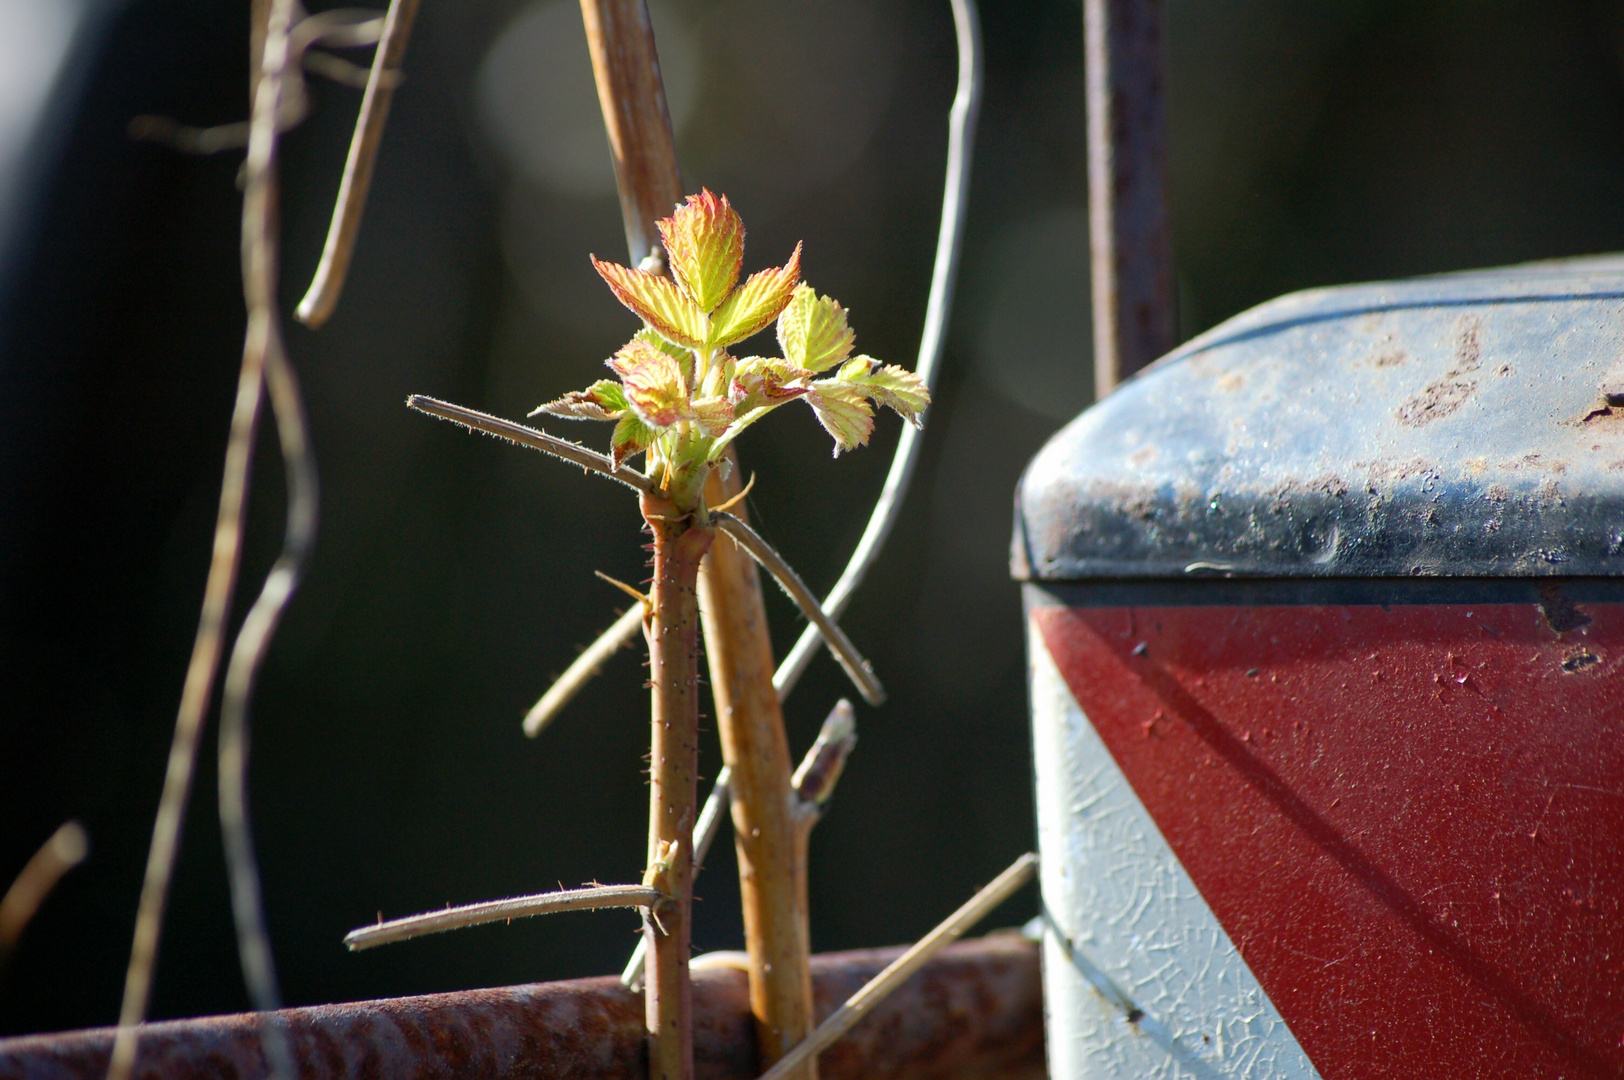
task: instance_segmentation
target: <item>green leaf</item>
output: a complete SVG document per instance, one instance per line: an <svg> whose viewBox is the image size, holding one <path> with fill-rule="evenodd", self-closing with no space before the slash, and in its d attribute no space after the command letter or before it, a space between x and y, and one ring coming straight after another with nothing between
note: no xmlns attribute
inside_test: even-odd
<svg viewBox="0 0 1624 1080"><path fill-rule="evenodd" d="M855 335L848 325L847 314L838 302L828 297L819 297L812 288L803 284L795 289L791 300L778 319L777 337L786 357L803 367L815 372L821 372L844 360L850 354Z"/></svg>
<svg viewBox="0 0 1624 1080"><path fill-rule="evenodd" d="M708 397L694 400L691 405L694 418L707 434L714 437L722 434L728 426L734 422L736 414L732 404L726 397Z"/></svg>
<svg viewBox="0 0 1624 1080"><path fill-rule="evenodd" d="M647 449L655 437L655 433L640 421L635 413L629 412L620 418L612 434L612 458L616 466L623 464L626 459Z"/></svg>
<svg viewBox="0 0 1624 1080"><path fill-rule="evenodd" d="M633 339L643 341L666 353L676 360L682 372L685 383L692 387L694 379L695 356L692 349L669 341L653 330L646 327L636 332Z"/></svg>
<svg viewBox="0 0 1624 1080"><path fill-rule="evenodd" d="M726 298L737 282L741 268L745 230L739 217L724 196L718 197L702 187L700 194L688 196L686 204L678 208L671 216L656 223L664 241L671 271L685 295L704 312L709 314Z"/></svg>
<svg viewBox="0 0 1624 1080"><path fill-rule="evenodd" d="M567 393L561 397L537 407L529 415L545 414L574 419L597 420L616 420L629 408L622 385L611 380L599 380L586 390Z"/></svg>
<svg viewBox="0 0 1624 1080"><path fill-rule="evenodd" d="M836 441L834 456L838 457L842 451L865 445L873 430L874 424L873 412L862 389L836 380L825 380L813 384L806 398L820 423Z"/></svg>
<svg viewBox="0 0 1624 1080"><path fill-rule="evenodd" d="M784 267L765 270L753 275L722 302L711 317L710 337L707 344L711 347L725 347L749 337L770 325L788 305L799 279L801 246L799 242Z"/></svg>
<svg viewBox="0 0 1624 1080"><path fill-rule="evenodd" d="M592 264L620 302L643 320L661 336L678 345L694 348L703 347L708 334L708 321L704 312L700 311L679 289L670 278L592 258Z"/></svg>
<svg viewBox="0 0 1624 1080"><path fill-rule="evenodd" d="M844 365L836 378L840 381L860 388L879 405L891 408L917 427L920 423L920 416L930 402L930 393L923 380L915 373L896 365L882 365L868 356L860 356Z"/></svg>

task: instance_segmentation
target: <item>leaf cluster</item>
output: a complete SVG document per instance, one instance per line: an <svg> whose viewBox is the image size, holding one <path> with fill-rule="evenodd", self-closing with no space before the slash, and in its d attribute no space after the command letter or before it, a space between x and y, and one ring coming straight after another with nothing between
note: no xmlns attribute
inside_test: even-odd
<svg viewBox="0 0 1624 1080"><path fill-rule="evenodd" d="M834 454L866 444L874 428L874 405L889 407L917 425L930 394L918 375L863 355L852 356L855 335L841 304L800 282L800 244L783 266L760 271L740 283L745 229L726 197L703 190L658 223L672 277L592 258L593 265L619 301L644 321L644 327L606 363L616 376L541 405L535 412L571 418L615 422L611 449L616 464L646 450L649 476L657 476L678 506L694 506L705 478L736 436L779 405L803 398L835 442ZM729 350L775 322L781 356L736 358Z"/></svg>

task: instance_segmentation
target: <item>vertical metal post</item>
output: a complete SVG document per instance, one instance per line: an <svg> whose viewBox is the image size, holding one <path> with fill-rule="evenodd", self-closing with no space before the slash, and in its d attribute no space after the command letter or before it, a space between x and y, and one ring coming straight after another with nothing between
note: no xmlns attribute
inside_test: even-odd
<svg viewBox="0 0 1624 1080"><path fill-rule="evenodd" d="M1171 349L1174 343L1171 258L1165 191L1165 129L1162 0L1084 0L1093 329L1096 398L1103 398L1116 384Z"/></svg>

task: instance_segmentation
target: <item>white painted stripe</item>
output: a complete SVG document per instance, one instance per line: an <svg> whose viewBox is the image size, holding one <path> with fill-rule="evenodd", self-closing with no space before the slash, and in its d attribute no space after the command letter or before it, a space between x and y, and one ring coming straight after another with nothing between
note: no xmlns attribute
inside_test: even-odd
<svg viewBox="0 0 1624 1080"><path fill-rule="evenodd" d="M1067 687L1033 622L1028 628L1042 890L1045 906L1044 978L1050 1075L1056 1080L1113 1080L1242 1078L1249 1080L1319 1080L1319 1075L1167 843Z"/></svg>

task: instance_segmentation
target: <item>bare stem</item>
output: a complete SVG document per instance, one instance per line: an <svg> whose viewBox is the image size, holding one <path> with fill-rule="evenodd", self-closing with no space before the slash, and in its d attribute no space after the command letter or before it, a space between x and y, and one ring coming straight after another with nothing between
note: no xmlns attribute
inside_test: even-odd
<svg viewBox="0 0 1624 1080"><path fill-rule="evenodd" d="M645 881L672 898L658 913L646 912L644 920L649 959L645 993L645 1021L650 1040L649 1080L692 1080L693 1070L691 985L689 975L694 838L697 813L698 713L699 702L697 585L700 563L711 544L715 533L667 500L645 493L641 499L642 512L653 536L653 611L646 627L649 644L652 709L649 869Z"/></svg>
<svg viewBox="0 0 1624 1080"><path fill-rule="evenodd" d="M392 96L420 0L391 0L366 86L324 249L308 292L296 309L295 316L311 328L320 328L327 320L336 306L346 278Z"/></svg>
<svg viewBox="0 0 1624 1080"><path fill-rule="evenodd" d="M536 737L598 672L612 655L631 642L643 624L644 614L640 603L628 609L568 667L530 710L523 720L523 732L530 737Z"/></svg>
<svg viewBox="0 0 1624 1080"><path fill-rule="evenodd" d="M1029 853L1022 856L960 908L855 993L808 1037L763 1074L759 1080L784 1080L796 1069L834 1044L888 995L908 980L934 955L968 930L1032 878L1037 868L1037 855Z"/></svg>
<svg viewBox="0 0 1624 1080"><path fill-rule="evenodd" d="M717 513L711 516L718 527L752 555L774 578L810 621L817 627L831 651L866 701L877 706L885 701L885 692L869 665L844 633L821 607L815 596L778 552L751 528L739 519L727 513Z"/></svg>
<svg viewBox="0 0 1624 1080"><path fill-rule="evenodd" d="M343 941L352 952L447 931L551 913L610 908L652 908L669 899L657 889L641 885L612 885L559 891L477 903L386 921L352 930Z"/></svg>
<svg viewBox="0 0 1624 1080"><path fill-rule="evenodd" d="M45 899L64 875L83 861L88 853L88 837L78 821L69 821L58 828L27 863L0 900L0 966L4 963L23 931Z"/></svg>

